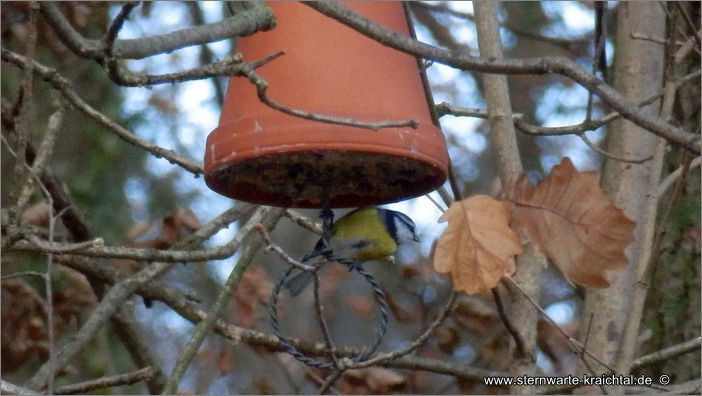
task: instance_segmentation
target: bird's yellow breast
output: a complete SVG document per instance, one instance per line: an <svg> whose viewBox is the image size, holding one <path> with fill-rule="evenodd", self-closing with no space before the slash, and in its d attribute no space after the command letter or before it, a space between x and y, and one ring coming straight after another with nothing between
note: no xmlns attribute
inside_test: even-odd
<svg viewBox="0 0 702 396"><path fill-rule="evenodd" d="M381 259L393 254L397 248L397 244L388 231L377 210L373 208L368 208L351 213L339 219L332 227L333 234L331 240L332 250L340 250L342 255L346 254L348 258L355 259L361 261L367 261ZM366 244L359 249L350 249L349 246L355 243L361 243L365 240Z"/></svg>

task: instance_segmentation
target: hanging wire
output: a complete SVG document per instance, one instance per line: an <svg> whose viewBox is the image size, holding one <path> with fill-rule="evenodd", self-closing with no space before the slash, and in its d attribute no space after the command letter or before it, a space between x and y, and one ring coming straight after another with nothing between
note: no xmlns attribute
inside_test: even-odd
<svg viewBox="0 0 702 396"><path fill-rule="evenodd" d="M333 214L330 208L328 195L324 194L323 203L323 208L320 214L323 224L323 232L322 236L323 248L308 255L308 259L322 254L327 261L340 263L347 266L349 270L358 272L371 286L378 302L380 311L380 324L372 344L357 355L351 357L351 361L358 362L365 361L375 352L382 342L386 332L389 319L389 312L387 300L384 292L372 275L362 267L361 262L341 257L335 257L329 247L329 241L332 232ZM280 292L287 279L296 267L290 265L276 283L273 288L269 303L271 324L277 337L287 353L309 366L322 369L339 369L337 360L333 354L334 362L323 362L306 355L296 348L281 332L277 308ZM319 283L318 271L321 266L316 266L312 272L315 277L315 284ZM325 319L319 317L320 323ZM316 301L317 305L321 303ZM336 351L330 351L332 354Z"/></svg>
<svg viewBox="0 0 702 396"><path fill-rule="evenodd" d="M341 258L337 258L331 257L331 261L335 261L348 266L350 271L357 271L372 287L379 305L380 311L380 324L372 344L357 355L350 358L355 362L361 362L366 360L375 352L382 342L386 332L389 319L389 310L387 300L385 294L380 286L371 274L363 268L358 261ZM334 363L324 362L317 360L306 355L297 349L281 332L277 308L280 292L285 282L296 267L290 266L274 285L269 303L271 324L274 330L274 334L278 337L281 344L287 353L309 366L324 369L337 369ZM313 274L318 278L318 272L316 269Z"/></svg>

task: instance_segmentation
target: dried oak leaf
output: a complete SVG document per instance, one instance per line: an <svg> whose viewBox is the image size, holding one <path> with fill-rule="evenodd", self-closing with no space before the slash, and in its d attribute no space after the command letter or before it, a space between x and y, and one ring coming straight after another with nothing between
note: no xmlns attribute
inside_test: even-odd
<svg viewBox="0 0 702 396"><path fill-rule="evenodd" d="M514 256L522 253L522 247L518 236L509 228L511 207L509 203L498 201L483 195L477 195L459 202L454 202L438 221L449 221L448 227L439 238L435 249L433 263L435 270L440 273L450 273L454 289L472 295L495 287L502 277L511 275L515 271Z"/></svg>
<svg viewBox="0 0 702 396"><path fill-rule="evenodd" d="M344 381L340 385L340 390L342 394L384 394L401 392L407 385L407 377L391 370L379 367L369 367L364 369L345 371L342 377Z"/></svg>
<svg viewBox="0 0 702 396"><path fill-rule="evenodd" d="M568 279L583 286L592 287L608 287L609 283L605 275L607 271L624 269L628 262L623 250L634 240L633 233L636 223L626 217L622 210L612 204L599 186L596 172L577 172L569 158L565 157L559 165L554 166L550 175L534 187L523 174L513 186L512 195L515 206L513 217L513 226L515 230L526 230L531 240L539 246Z"/></svg>

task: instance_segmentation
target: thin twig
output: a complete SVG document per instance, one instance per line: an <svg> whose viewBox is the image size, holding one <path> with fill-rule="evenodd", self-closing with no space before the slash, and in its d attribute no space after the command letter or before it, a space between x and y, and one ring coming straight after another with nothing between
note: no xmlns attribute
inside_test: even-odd
<svg viewBox="0 0 702 396"><path fill-rule="evenodd" d="M445 306L437 317L423 333L419 336L408 346L399 350L383 354L380 354L373 358L359 362L355 362L348 364L349 368L363 368L391 361L405 356L413 351L424 343L452 312L458 295L459 294L453 290Z"/></svg>
<svg viewBox="0 0 702 396"><path fill-rule="evenodd" d="M346 370L337 355L336 351L327 322L324 317L323 312L323 306L319 294L319 277L317 271L314 274L314 287L313 291L314 295L315 307L317 319L322 330L326 348L337 370L329 376L327 378L319 390L320 395L325 393L343 373Z"/></svg>
<svg viewBox="0 0 702 396"><path fill-rule="evenodd" d="M32 243L45 253L50 254L78 253L83 250L91 248L98 248L104 246L104 242L103 238L96 238L92 240L74 243L62 243L60 244L54 243L51 236L47 242L32 234L26 234L25 237L28 241Z"/></svg>
<svg viewBox="0 0 702 396"><path fill-rule="evenodd" d="M279 208L261 207L258 212L260 216L252 216L239 234L243 235L240 241L240 246L245 246L245 250L233 269L224 285L209 310L205 319L198 324L186 346L176 362L172 372L164 387L163 394L175 394L182 378L205 338L209 334L222 311L228 304L237 290L240 282L262 243L261 238L253 235L252 230L261 223L267 228L272 229L283 214L283 210ZM243 230L247 230L244 234Z"/></svg>
<svg viewBox="0 0 702 396"><path fill-rule="evenodd" d="M631 33L630 36L633 39L643 40L652 42L657 44L666 45L668 44L668 42L665 38L659 37L655 37L647 34L637 33Z"/></svg>
<svg viewBox="0 0 702 396"><path fill-rule="evenodd" d="M530 135L544 135L553 136L575 134L580 134L589 131L593 131L621 117L620 113L612 112L600 118L582 122L578 124L559 127L543 127L532 124L524 120L523 114L517 113L513 114L515 126L523 132ZM439 116L448 115L473 117L486 119L488 115L486 110L474 108L467 108L455 106L445 102L436 105L436 109ZM682 86L699 77L701 73L701 70L696 70L674 82L676 90ZM662 88L660 91L638 103L639 108L652 103L666 93Z"/></svg>
<svg viewBox="0 0 702 396"><path fill-rule="evenodd" d="M32 241L17 241L10 250L23 251L32 251L46 253L66 253L66 249L72 254L100 258L118 258L139 261L184 262L201 262L211 260L219 260L231 257L238 247L236 240L232 239L227 243L213 248L189 250L157 250L149 248L131 248L119 246L89 247L82 247L79 251L74 248L75 244L55 243L51 244L34 236Z"/></svg>
<svg viewBox="0 0 702 396"><path fill-rule="evenodd" d="M594 3L595 11L595 46L591 68L592 75L596 75L599 67L603 80L606 80L606 62L605 45L607 33L606 15L607 11L607 1L598 1ZM585 121L591 121L594 96L592 92L588 90L588 97L586 107Z"/></svg>
<svg viewBox="0 0 702 396"><path fill-rule="evenodd" d="M114 315L124 302L136 292L141 286L159 276L171 268L174 263L158 262L153 262L134 274L116 283L105 295L101 301L81 327L70 340L59 352L57 356L57 365L53 368L47 364L43 365L25 385L33 389L40 389L55 372L62 367L86 346L107 319ZM254 223L262 222L262 218L270 212L272 208L262 207L251 217L250 222L239 230L232 243L234 252L239 249L244 239L252 232ZM172 248L178 248L177 244Z"/></svg>
<svg viewBox="0 0 702 396"><path fill-rule="evenodd" d="M639 357L632 362L631 368L634 370L646 366L658 363L662 361L668 360L687 353L696 351L699 352L700 347L702 344L702 337L695 337L695 338L676 345Z"/></svg>
<svg viewBox="0 0 702 396"><path fill-rule="evenodd" d="M272 242L270 236L265 228L262 224L258 224L253 227L261 234L266 247L265 251L272 250L275 252L289 264L295 267L304 271L313 272L317 267L309 265L304 264L299 261L294 259L284 251L281 247L276 244Z"/></svg>
<svg viewBox="0 0 702 396"><path fill-rule="evenodd" d="M330 389L334 389L333 385L342 375L344 371L342 370L336 370L323 381L320 386L318 392L321 395L326 394ZM336 393L338 394L338 390Z"/></svg>
<svg viewBox="0 0 702 396"><path fill-rule="evenodd" d="M55 98L54 102L57 108L56 110L49 118L45 136L40 145L35 158L31 166L31 173L34 175L40 175L44 170L53 152L58 134L64 119L64 110L62 101L59 98ZM34 178L31 174L27 179L15 206L16 213L21 213L34 191ZM21 158L17 157L18 161L27 159L23 157ZM41 178L35 178L40 182Z"/></svg>
<svg viewBox="0 0 702 396"><path fill-rule="evenodd" d="M504 59L475 57L458 52L440 48L421 42L396 32L368 19L340 3L328 1L302 3L377 41L382 44L421 58L433 60L459 69L477 72L504 74L560 74L568 77L587 89L593 91L602 100L636 125L678 144L695 153L701 154L702 146L700 136L672 125L659 117L642 110L619 92L570 59L557 56L547 56L535 58L513 59Z"/></svg>
<svg viewBox="0 0 702 396"><path fill-rule="evenodd" d="M439 211L443 213L446 212L447 209L441 206L439 202L434 199L430 194L425 194L425 197L431 201Z"/></svg>
<svg viewBox="0 0 702 396"><path fill-rule="evenodd" d="M587 38L578 39L562 38L545 36L525 30L517 26L501 21L500 26L509 30L514 34L525 38L550 44L574 54L579 54L579 51L575 51L572 47L573 44L585 44L590 40ZM444 5L435 5L431 3L416 2L412 2L412 7L419 7L428 9L434 12L445 13L475 22L475 16L472 14L456 10L449 8Z"/></svg>
<svg viewBox="0 0 702 396"><path fill-rule="evenodd" d="M106 61L105 68L110 79L119 85L129 87L133 87L150 86L162 84L172 84L176 82L182 82L217 77L244 76L242 69L249 67L255 69L262 66L278 57L282 55L282 51L270 55L258 61L244 62L241 54L237 54L229 55L220 61L200 66L190 69L184 71L154 75L133 72L122 66L117 60L113 59Z"/></svg>
<svg viewBox="0 0 702 396"><path fill-rule="evenodd" d="M5 380L0 379L0 393L3 394L27 395L39 395L39 393L27 388L19 386Z"/></svg>
<svg viewBox="0 0 702 396"><path fill-rule="evenodd" d="M682 4L676 2L675 5L679 10L682 15L696 42L698 48L702 46L702 41L700 40L700 36L696 29L696 24L692 20L689 14Z"/></svg>
<svg viewBox="0 0 702 396"><path fill-rule="evenodd" d="M103 40L104 52L106 56L111 57L112 55L114 43L120 30L132 11L140 3L135 1L124 4L117 15L110 25L106 34Z"/></svg>
<svg viewBox="0 0 702 396"><path fill-rule="evenodd" d="M501 280L519 292L519 293L523 295L548 323L552 325L561 335L565 337L571 347L579 354L582 350L588 356L612 372L616 372L613 368L582 346L576 339L571 336L556 323L534 299L521 289L522 288L509 277L506 277Z"/></svg>
<svg viewBox="0 0 702 396"><path fill-rule="evenodd" d="M495 287L490 290L492 294L496 305L498 313L503 323L510 334L514 340L518 351L518 356L523 357L527 357L529 354L528 350L527 350L523 339L521 335L517 329L512 323L506 312L502 299L499 293L499 289Z"/></svg>
<svg viewBox="0 0 702 396"><path fill-rule="evenodd" d="M690 167L691 159L688 153L685 153L680 177L676 181L671 196L667 199L665 207L658 220L658 226L655 232L651 246L651 251L647 262L644 266L638 281L643 284L647 285L651 278L653 268L660 258L660 251L664 236L668 226L668 221L673 209L682 195L684 190L685 180Z"/></svg>
<svg viewBox="0 0 702 396"><path fill-rule="evenodd" d="M148 381L155 376L155 369L151 367L144 367L144 368L128 373L103 377L79 383L63 386L56 389L56 394L85 394L88 392L98 389L110 388L116 386L129 385L143 381Z"/></svg>
<svg viewBox="0 0 702 396"><path fill-rule="evenodd" d="M275 18L270 8L263 3L253 2L252 6L229 18L214 23L190 27L160 35L135 39L116 40L113 45L112 56L121 59L141 59L163 53L167 53L182 48L239 36L248 36L259 31L269 30L275 26ZM83 37L63 15L57 5L52 2L40 2L42 15L53 29L60 40L77 55L86 58L96 60L104 59L105 53L105 42L101 40L90 40Z"/></svg>
<svg viewBox="0 0 702 396"><path fill-rule="evenodd" d="M0 279L5 280L6 280L19 277L31 276L35 276L39 277L43 279L46 275L46 274L41 272L35 271L22 271L18 272L6 275L3 275Z"/></svg>
<svg viewBox="0 0 702 396"><path fill-rule="evenodd" d="M469 380L479 380L487 376L506 376L505 372L488 370L459 363L410 355L406 355L399 358L378 363L381 366L411 370L421 370L453 376L457 378ZM196 324L203 320L207 314L185 296L181 290L161 283L157 281L151 281L140 286L136 292L140 295L149 299L161 301L187 320ZM263 347L271 351L282 351L283 348L277 337L267 333L240 327L218 318L212 331L235 343L245 342L250 345ZM91 277L99 279L112 284L117 283L124 276L114 267L93 265L90 260L82 257L74 258L59 256L57 261ZM322 344L289 339L298 349L309 355L324 355L326 350ZM348 357L360 354L361 348L343 347L338 347L337 352L340 357Z"/></svg>
<svg viewBox="0 0 702 396"><path fill-rule="evenodd" d="M322 234L322 229L321 225L317 223L313 220L308 217L301 214L298 211L290 209L286 209L285 215L300 226L320 235Z"/></svg>
<svg viewBox="0 0 702 396"><path fill-rule="evenodd" d="M29 20L27 26L27 38L25 44L25 56L23 57L22 66L24 70L23 76L19 88L19 92L16 106L17 110L17 114L15 117L15 135L17 158L13 172L15 178L16 184L21 186L25 178L26 150L28 145L31 140L31 135L29 121L30 116L29 111L32 106L34 81L33 78L33 59L36 48L37 34L37 23L36 25L38 11L36 3L30 3L29 8ZM22 201L18 200L16 209L10 212L11 222L17 223L21 214L21 206Z"/></svg>
<svg viewBox="0 0 702 396"><path fill-rule="evenodd" d="M247 76L250 82L256 86L258 96L260 101L273 109L292 116L300 118L328 124L348 126L376 131L383 128L406 127L417 128L419 124L418 120L414 119L396 121L392 120L373 122L360 121L352 118L338 117L310 112L303 110L291 108L275 101L268 97L266 93L269 85L267 81L253 70L249 65L243 65L242 70L243 74Z"/></svg>
<svg viewBox="0 0 702 396"><path fill-rule="evenodd" d="M665 177L663 181L659 184L658 193L660 197L682 176L686 167L684 163L683 165ZM687 168L688 171L698 167L702 164L702 157L697 157L692 160Z"/></svg>
<svg viewBox="0 0 702 396"><path fill-rule="evenodd" d="M595 371L590 364L590 362L585 359L585 350L587 349L587 345L591 332L594 315L591 311L590 315L587 328L584 339L583 344L583 349L577 354L585 366L592 376L596 375ZM603 394L611 394L607 390L607 388L601 384L598 385Z"/></svg>
<svg viewBox="0 0 702 396"><path fill-rule="evenodd" d="M653 156L649 156L642 158L638 159L634 159L628 158L611 153L600 148L589 140L585 133L577 134L581 139L589 148L603 156L610 159L622 162L628 163L641 164L650 160L653 159Z"/></svg>
<svg viewBox="0 0 702 396"><path fill-rule="evenodd" d="M140 138L92 107L81 98L73 89L70 82L54 69L45 66L33 60L32 65L32 70L56 89L60 91L65 98L77 109L114 133L123 140L144 150L152 154L157 157L166 159L170 162L178 165L190 172L196 175L202 174L203 170L201 165L178 155L171 150L168 150ZM1 52L3 60L21 68L25 67L26 58L20 55L3 48Z"/></svg>

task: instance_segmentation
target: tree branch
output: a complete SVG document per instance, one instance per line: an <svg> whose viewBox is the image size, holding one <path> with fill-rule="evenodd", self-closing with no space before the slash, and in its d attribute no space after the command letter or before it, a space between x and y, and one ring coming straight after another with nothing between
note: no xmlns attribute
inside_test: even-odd
<svg viewBox="0 0 702 396"><path fill-rule="evenodd" d="M482 74L482 78L490 128L490 136L496 156L498 173L502 186L508 186L524 171L516 138L508 86L506 75ZM512 376L527 374L536 375L535 355L537 338L537 326L538 314L529 308L527 301L512 294L511 320L519 324L518 333L512 334L518 347L513 355L514 361L509 371ZM476 25L479 47L481 56L499 60L504 56L497 21L497 11L494 3L486 1L473 2L476 15ZM535 249L531 248L532 244L527 244L525 252L516 258L518 271L514 275L516 282L524 289L527 294L536 298L540 295L541 278L539 275L543 268L544 257ZM510 392L529 393L531 389L525 386L513 386ZM506 328L511 329L511 323L505 323Z"/></svg>
<svg viewBox="0 0 702 396"><path fill-rule="evenodd" d="M115 284L106 294L80 329L72 335L68 342L57 355L55 368L48 364L44 364L24 386L34 389L41 389L49 378L58 370L64 366L79 352L85 347L106 320L115 314L122 304L138 290L142 285L159 276L171 268L174 262L155 262ZM253 232L253 225L262 221L271 212L272 208L261 207L254 214L246 225L237 234L231 243L233 251L237 250L249 233Z"/></svg>
<svg viewBox="0 0 702 396"><path fill-rule="evenodd" d="M400 127L406 127L417 128L420 122L416 119L400 120L389 120L373 122L367 122L358 120L351 118L338 117L322 114L314 113L303 110L291 108L275 101L268 97L266 93L269 84L265 79L256 73L253 68L249 66L242 67L243 74L247 76L250 82L256 86L259 100L266 105L277 111L296 117L329 124L350 126L360 128L369 129L375 131L383 128Z"/></svg>
<svg viewBox="0 0 702 396"><path fill-rule="evenodd" d="M605 102L633 123L671 141L676 143L695 153L700 154L702 148L699 135L677 128L660 118L640 109L616 90L570 59L554 56L520 59L507 59L477 58L455 51L438 48L418 41L384 27L362 16L339 3L328 1L320 2L304 2L304 4L342 23L382 44L418 57L428 59L463 70L500 74L559 74L569 77L585 88L596 94Z"/></svg>
<svg viewBox="0 0 702 396"><path fill-rule="evenodd" d="M276 21L270 8L263 3L254 2L252 7L242 11L231 17L215 23L190 27L165 34L136 39L116 40L112 45L112 56L119 59L141 59L162 53L166 53L189 46L207 43L240 36L248 36L256 32L270 30L275 26ZM102 40L91 40L85 38L71 26L70 22L65 18L56 4L52 2L41 2L41 11L44 17L54 30L61 41L78 56L99 61L105 58L107 42Z"/></svg>
<svg viewBox="0 0 702 396"><path fill-rule="evenodd" d="M241 257L232 270L224 286L216 298L205 318L198 323L191 338L177 360L174 368L164 387L163 394L172 394L177 393L178 385L205 338L210 332L220 314L230 301L237 290L240 282L262 243L262 237L252 232L247 232L240 245L246 247ZM251 231L259 225L268 229L273 229L284 213L282 208L275 208L265 207L263 216L254 216L241 228Z"/></svg>
<svg viewBox="0 0 702 396"><path fill-rule="evenodd" d="M107 376L84 382L63 386L56 389L56 394L85 394L88 392L98 389L124 385L128 385L143 381L148 381L154 377L156 371L151 367L144 367L144 368L128 373L111 376Z"/></svg>
<svg viewBox="0 0 702 396"><path fill-rule="evenodd" d="M142 149L160 158L164 158L173 163L196 175L202 174L203 170L201 165L178 155L174 152L163 148L138 137L121 126L85 102L73 89L70 82L62 76L54 69L45 66L33 60L33 71L59 91L75 108L91 118L114 133L123 140ZM4 49L1 52L3 60L21 68L24 68L25 57Z"/></svg>
<svg viewBox="0 0 702 396"><path fill-rule="evenodd" d="M376 365L395 368L413 370L421 370L454 376L461 379L474 380L479 380L487 376L506 376L505 372L487 370L458 363L420 357L412 355L406 355L399 358L380 361ZM193 323L200 323L208 314L201 310L179 290L152 280L140 286L137 291L142 297L160 301L167 305L184 318ZM218 318L214 322L213 331L234 343L244 342L253 346L260 346L272 351L281 352L285 350L274 335L240 327L226 322ZM117 269L112 267L95 265L87 259L80 257L74 258L58 256L56 261L78 271L110 283L118 283L123 276ZM301 351L309 355L324 355L327 351L323 344L292 339L288 340ZM341 357L348 357L356 355L361 352L359 348L339 347L336 352Z"/></svg>

